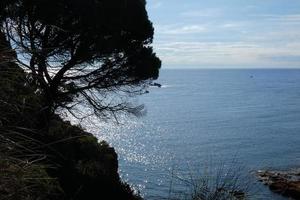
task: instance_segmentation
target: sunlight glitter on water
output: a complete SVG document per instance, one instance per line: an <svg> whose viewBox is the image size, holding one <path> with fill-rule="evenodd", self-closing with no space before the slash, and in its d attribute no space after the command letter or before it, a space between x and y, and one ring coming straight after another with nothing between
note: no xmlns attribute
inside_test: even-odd
<svg viewBox="0 0 300 200"><path fill-rule="evenodd" d="M165 132L161 127L151 127L147 130L143 121L139 118L124 116L118 117L119 123L111 121L112 122L101 122L95 117L90 117L85 119L80 123L86 131L92 133L101 141L103 140L107 142L113 147L114 147L118 154L121 162L132 163L132 164L137 163L145 165L154 165L158 166L163 165L167 162L166 161L172 158L171 154L167 153L162 154L161 151L160 144L153 144L151 138L156 137L161 134L156 134ZM78 124L80 122L73 117L69 116L66 118L74 124Z"/></svg>

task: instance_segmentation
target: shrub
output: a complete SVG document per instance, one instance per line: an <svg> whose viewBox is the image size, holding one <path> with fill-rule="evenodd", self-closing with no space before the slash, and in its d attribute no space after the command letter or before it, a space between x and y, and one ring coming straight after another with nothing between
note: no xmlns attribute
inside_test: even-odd
<svg viewBox="0 0 300 200"><path fill-rule="evenodd" d="M225 168L223 163L216 170L213 166L208 167L202 172L195 174L191 172L188 176L183 177L172 173L172 177L169 196L169 200L178 200L182 199L193 200L242 200L247 199L250 184L247 175L243 174L242 166L236 162L232 162L229 168ZM175 191L172 185L174 180L176 180L185 185L187 191L183 194L182 192L179 193Z"/></svg>

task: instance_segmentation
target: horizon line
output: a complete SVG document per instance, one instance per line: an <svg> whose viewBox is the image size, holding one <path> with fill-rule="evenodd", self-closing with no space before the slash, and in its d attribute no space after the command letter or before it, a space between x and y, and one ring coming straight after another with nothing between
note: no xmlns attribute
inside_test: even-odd
<svg viewBox="0 0 300 200"><path fill-rule="evenodd" d="M250 69L263 70L285 70L283 69L290 70L300 70L300 66L298 67L216 67L218 66L210 67L181 67L167 66L163 66L159 69L164 70L185 70L183 69L190 70L220 70L224 69L231 70L246 70Z"/></svg>

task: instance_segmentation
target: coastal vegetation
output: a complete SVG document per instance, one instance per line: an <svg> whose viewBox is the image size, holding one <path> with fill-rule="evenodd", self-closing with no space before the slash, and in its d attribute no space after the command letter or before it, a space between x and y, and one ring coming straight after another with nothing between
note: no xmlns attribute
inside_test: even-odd
<svg viewBox="0 0 300 200"><path fill-rule="evenodd" d="M150 85L152 81L158 78L161 62L151 47L154 31L152 24L149 20L145 8L146 2L142 0L127 1L123 0L89 0L85 1L57 0L53 1L47 0L14 0L10 1L1 1L1 19L2 24L1 31L5 36L18 55L15 59L18 65L25 69L32 82L38 87L39 92L43 99L42 103L47 117L54 113L57 109L62 109L78 117L84 117L89 114L93 114L99 117L108 119L114 117L119 113L128 113L137 114L142 107L131 103L127 97L146 93L146 87ZM93 112L80 115L76 110L78 104L83 104L91 108Z"/></svg>
<svg viewBox="0 0 300 200"><path fill-rule="evenodd" d="M230 162L224 163L219 163L217 167L212 164L206 164L202 171L196 170L191 170L187 175L183 175L176 173L172 170L171 180L168 199L171 200L242 200L251 199L251 186L250 177L244 173L244 168L241 163L237 162L235 159ZM185 191L178 192L174 189L174 185L178 185L177 184L185 186Z"/></svg>
<svg viewBox="0 0 300 200"><path fill-rule="evenodd" d="M28 76L15 62L6 61L1 63L0 84L0 111L0 170L0 199L99 199L100 197L106 199L140 199L127 184L122 182L118 173L118 162L116 152L105 142L100 142L91 134L86 132L81 128L76 126L72 126L69 122L63 121L59 116L54 114L49 117L46 125L41 127L39 115L43 108L43 97L38 93L36 93L36 85L32 83ZM10 57L4 53L1 53L1 57ZM8 44L2 40L0 44Z"/></svg>
<svg viewBox="0 0 300 200"><path fill-rule="evenodd" d="M121 180L118 171L118 157L114 149L104 141L98 141L96 137L82 129L79 125L75 126L59 117L59 113L66 112L78 118L86 117L92 114L98 116L99 120L115 119L119 113L139 114L143 107L130 102L130 96L145 93L147 88L158 76L161 63L150 46L153 38L153 28L145 9L145 1L138 0L132 1L101 1L91 0L85 1L45 0L41 1L19 0L0 1L0 134L0 199L26 200L41 199L114 199L135 200L142 199L128 185ZM91 112L81 112L76 108L79 104L89 107Z"/></svg>

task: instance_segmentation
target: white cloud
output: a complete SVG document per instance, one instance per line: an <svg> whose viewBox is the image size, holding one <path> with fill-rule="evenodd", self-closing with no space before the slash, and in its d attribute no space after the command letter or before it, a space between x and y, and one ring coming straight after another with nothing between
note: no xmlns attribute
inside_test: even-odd
<svg viewBox="0 0 300 200"><path fill-rule="evenodd" d="M300 47L300 43L294 44L289 44L285 46L279 46L275 48L254 43L240 42L170 42L163 42L157 45L157 51L166 65L181 65L182 67L189 66L235 66L270 66L275 67L284 65L292 67L299 66L300 60L295 59L291 61L287 59L280 62L275 58L286 57L295 58L300 57L300 53L298 50Z"/></svg>
<svg viewBox="0 0 300 200"><path fill-rule="evenodd" d="M181 13L180 15L184 17L188 17L192 18L197 17L217 17L222 15L223 14L223 10L222 10L218 8L209 8L211 9L194 10L189 10Z"/></svg>
<svg viewBox="0 0 300 200"><path fill-rule="evenodd" d="M221 25L221 28L237 28L241 27L241 23L225 23Z"/></svg>
<svg viewBox="0 0 300 200"><path fill-rule="evenodd" d="M263 15L254 15L251 17L257 17L262 19L260 20L264 20L270 23L284 24L287 25L295 25L295 24L299 25L300 23L300 16L299 14L287 15L270 15L267 14Z"/></svg>
<svg viewBox="0 0 300 200"><path fill-rule="evenodd" d="M207 27L204 25L185 25L181 26L175 25L164 25L160 26L156 26L157 33L160 34L181 35L179 34L191 34L202 33L207 31Z"/></svg>

